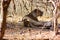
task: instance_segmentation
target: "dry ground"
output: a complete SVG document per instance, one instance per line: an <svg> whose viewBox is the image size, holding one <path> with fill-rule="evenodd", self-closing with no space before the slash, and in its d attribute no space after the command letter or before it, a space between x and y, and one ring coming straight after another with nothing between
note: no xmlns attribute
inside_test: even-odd
<svg viewBox="0 0 60 40"><path fill-rule="evenodd" d="M21 28L8 29L5 31L5 34L3 38L5 39L14 40L44 40L42 39L49 40L47 39L51 40L50 39L56 40L60 40L60 34L57 35L57 37L54 33L54 31L46 29L43 30L38 28L27 28L25 27L23 28L19 29Z"/></svg>

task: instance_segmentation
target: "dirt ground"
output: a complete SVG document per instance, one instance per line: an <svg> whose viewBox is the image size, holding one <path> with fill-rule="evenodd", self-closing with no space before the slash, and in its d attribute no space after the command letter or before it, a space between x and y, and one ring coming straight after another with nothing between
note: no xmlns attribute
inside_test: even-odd
<svg viewBox="0 0 60 40"><path fill-rule="evenodd" d="M60 40L60 34L56 35L55 34L53 30L43 29L43 30L39 28L32 28L28 27L24 27L22 28L17 28L11 29L7 28L5 32L5 34L3 38L5 39L12 40Z"/></svg>

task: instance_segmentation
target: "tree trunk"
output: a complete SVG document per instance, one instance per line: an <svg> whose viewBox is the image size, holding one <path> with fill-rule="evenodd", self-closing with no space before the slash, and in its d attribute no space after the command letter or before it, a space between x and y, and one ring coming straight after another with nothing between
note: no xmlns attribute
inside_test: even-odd
<svg viewBox="0 0 60 40"><path fill-rule="evenodd" d="M3 0L2 7L3 5L3 19L1 27L1 31L0 40L2 40L5 32L6 26L6 22L7 10L9 6L11 0L5 0L7 1Z"/></svg>

